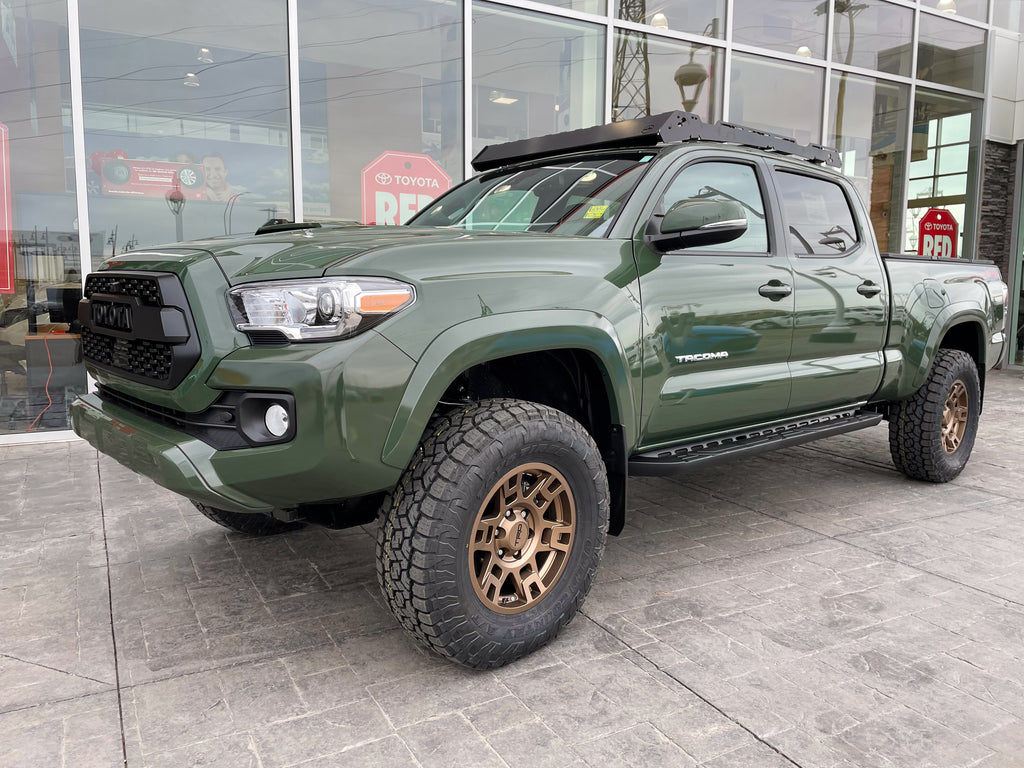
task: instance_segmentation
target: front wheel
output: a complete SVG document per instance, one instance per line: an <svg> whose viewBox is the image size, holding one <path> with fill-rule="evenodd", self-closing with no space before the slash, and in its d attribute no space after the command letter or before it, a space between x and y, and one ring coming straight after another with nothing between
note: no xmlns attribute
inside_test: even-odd
<svg viewBox="0 0 1024 768"><path fill-rule="evenodd" d="M890 417L889 430L890 450L895 466L910 478L939 483L951 481L962 471L970 456L977 432L981 403L979 375L973 359L964 351L945 349L938 352L928 377L923 385L910 399L894 404Z"/></svg>
<svg viewBox="0 0 1024 768"><path fill-rule="evenodd" d="M606 471L595 443L580 424L558 410L523 401L500 399L467 406L442 419L428 434L394 492L385 500L377 542L378 579L385 598L398 621L425 645L469 667L497 668L529 653L551 640L574 617L590 588L604 544L609 507Z"/></svg>

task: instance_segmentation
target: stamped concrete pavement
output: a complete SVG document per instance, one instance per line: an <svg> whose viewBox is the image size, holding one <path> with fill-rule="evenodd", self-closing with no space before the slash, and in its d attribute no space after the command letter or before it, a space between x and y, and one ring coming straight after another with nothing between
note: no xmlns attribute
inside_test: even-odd
<svg viewBox="0 0 1024 768"><path fill-rule="evenodd" d="M0 767L176 767L474 766L478 767L623 766L955 768L1024 766L1024 532L1020 480L1024 459L1024 379L1018 371L991 374L979 441L967 470L952 485L936 486L905 480L889 464L885 429L880 427L674 479L634 480L628 528L610 544L585 609L553 644L516 664L494 672L470 672L435 657L406 638L382 603L375 583L373 527L336 532L312 528L260 540L226 532L197 514L187 502L133 475L80 442L0 448Z"/></svg>

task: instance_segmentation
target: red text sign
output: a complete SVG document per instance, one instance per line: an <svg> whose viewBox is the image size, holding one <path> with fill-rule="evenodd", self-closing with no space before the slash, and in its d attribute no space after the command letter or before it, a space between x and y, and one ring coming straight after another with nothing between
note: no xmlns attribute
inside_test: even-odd
<svg viewBox="0 0 1024 768"><path fill-rule="evenodd" d="M0 122L0 293L13 293L15 277L14 248L14 238L12 214L12 194L10 176L9 155L9 141L8 128Z"/></svg>
<svg viewBox="0 0 1024 768"><path fill-rule="evenodd" d="M361 174L362 196L362 223L393 225L404 223L433 199L451 188L451 178L433 159L426 155L396 152L385 152L364 168Z"/></svg>
<svg viewBox="0 0 1024 768"><path fill-rule="evenodd" d="M931 208L921 217L919 224L918 243L918 255L953 258L957 257L958 231L958 225L954 217L948 210Z"/></svg>

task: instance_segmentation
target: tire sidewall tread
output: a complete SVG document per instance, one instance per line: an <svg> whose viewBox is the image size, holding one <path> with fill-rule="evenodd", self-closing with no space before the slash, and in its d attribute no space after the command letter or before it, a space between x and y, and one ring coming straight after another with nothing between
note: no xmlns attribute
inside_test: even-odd
<svg viewBox="0 0 1024 768"><path fill-rule="evenodd" d="M605 469L596 445L580 424L558 410L525 401L494 399L463 407L441 419L430 430L393 493L385 501L377 541L379 582L386 600L401 624L423 643L446 656L474 668L494 668L521 657L551 640L576 614L591 585L607 532L609 498ZM549 463L566 477L576 502L576 534L566 566L556 584L534 608L508 616L491 610L474 594L469 569L468 540L482 501L497 480L507 472L532 460Z"/></svg>
<svg viewBox="0 0 1024 768"><path fill-rule="evenodd" d="M949 482L959 475L970 457L977 433L981 403L979 375L973 358L962 350L940 349L937 353L927 379L911 398L894 404L890 417L889 430L890 453L896 467L910 478L937 483ZM968 405L968 420L962 441L954 453L949 454L943 449L941 435L943 413L947 396L956 380L962 381L967 391Z"/></svg>

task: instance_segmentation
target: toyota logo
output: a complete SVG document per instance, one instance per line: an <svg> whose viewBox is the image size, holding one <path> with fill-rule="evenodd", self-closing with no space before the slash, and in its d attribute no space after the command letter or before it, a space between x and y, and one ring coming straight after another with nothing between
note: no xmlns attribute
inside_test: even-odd
<svg viewBox="0 0 1024 768"><path fill-rule="evenodd" d="M392 177L389 173L383 172L379 172L375 177L376 182L382 185L386 185L392 183Z"/></svg>

